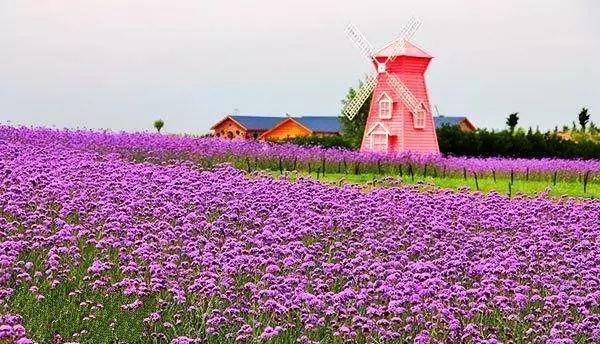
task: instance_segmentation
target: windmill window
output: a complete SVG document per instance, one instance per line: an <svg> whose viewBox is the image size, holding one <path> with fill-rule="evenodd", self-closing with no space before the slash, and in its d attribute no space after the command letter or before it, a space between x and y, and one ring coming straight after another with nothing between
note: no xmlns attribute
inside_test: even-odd
<svg viewBox="0 0 600 344"><path fill-rule="evenodd" d="M418 128L421 129L425 127L425 116L426 112L424 111L419 111L415 113L414 112L413 118L414 124L414 128Z"/></svg>
<svg viewBox="0 0 600 344"><path fill-rule="evenodd" d="M379 104L379 118L384 119L390 119L392 116L392 110L393 106L391 98L384 92L381 96L380 95L378 106Z"/></svg>

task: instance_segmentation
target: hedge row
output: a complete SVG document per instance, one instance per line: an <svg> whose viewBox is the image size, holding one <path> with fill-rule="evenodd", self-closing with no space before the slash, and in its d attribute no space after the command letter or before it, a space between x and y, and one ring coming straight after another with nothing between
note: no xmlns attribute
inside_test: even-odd
<svg viewBox="0 0 600 344"><path fill-rule="evenodd" d="M582 158L586 159L595 158L600 158L600 143L588 140L577 142L563 139L554 132L541 133L540 131L533 131L509 133L509 131L489 131L484 129L473 132L463 132L456 126L445 126L437 130L437 134L441 152L448 155L488 157L549 158L555 157L562 158ZM324 137L314 136L292 138L284 141L300 145L311 146L353 148L352 139L345 136L328 136Z"/></svg>

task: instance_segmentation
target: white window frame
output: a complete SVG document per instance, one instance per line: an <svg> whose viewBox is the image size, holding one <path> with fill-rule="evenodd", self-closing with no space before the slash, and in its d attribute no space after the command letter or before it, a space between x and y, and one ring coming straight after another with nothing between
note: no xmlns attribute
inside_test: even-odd
<svg viewBox="0 0 600 344"><path fill-rule="evenodd" d="M380 96L378 100L378 117L381 119L392 119L393 105L392 99L388 96L386 92L383 92ZM386 107L385 110L386 110L384 113L384 106Z"/></svg>
<svg viewBox="0 0 600 344"><path fill-rule="evenodd" d="M385 149L376 151L383 152L388 152L389 146L389 130L380 122L376 122L367 133L369 137L369 146L371 151L375 151L374 150L376 144L374 135L383 136L385 141Z"/></svg>
<svg viewBox="0 0 600 344"><path fill-rule="evenodd" d="M414 128L421 129L425 128L426 114L427 112L424 110L422 110L415 113L413 113L413 122Z"/></svg>

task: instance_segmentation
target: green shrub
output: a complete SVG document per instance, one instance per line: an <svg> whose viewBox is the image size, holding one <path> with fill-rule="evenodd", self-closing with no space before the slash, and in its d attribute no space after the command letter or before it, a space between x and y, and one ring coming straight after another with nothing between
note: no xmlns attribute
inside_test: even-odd
<svg viewBox="0 0 600 344"><path fill-rule="evenodd" d="M335 147L340 148L344 148L348 149L353 148L351 142L347 139L345 137L336 135L332 136L320 136L313 135L309 136L300 136L292 138L288 138L279 142L286 142L304 146L320 146L326 148L331 148Z"/></svg>

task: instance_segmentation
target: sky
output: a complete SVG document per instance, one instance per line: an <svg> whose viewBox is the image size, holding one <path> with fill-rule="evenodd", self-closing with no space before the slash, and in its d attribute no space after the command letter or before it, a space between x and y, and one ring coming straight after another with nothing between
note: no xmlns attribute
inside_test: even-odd
<svg viewBox="0 0 600 344"><path fill-rule="evenodd" d="M573 122L582 107L589 108L592 119L600 124L600 1L589 0L553 1L506 0L502 1L403 1L305 0L301 1L111 0L0 0L0 122L27 125L136 131L151 130L154 119L163 118L166 132L198 134L207 132L212 124L229 113L254 114L337 115L347 90L374 69L345 36L344 29L349 22L354 23L376 48L394 38L412 15L420 18L423 24L412 40L434 57L426 74L431 103L436 105L440 115L466 115L479 127L502 128L508 113L519 112L522 125L546 129Z"/></svg>

